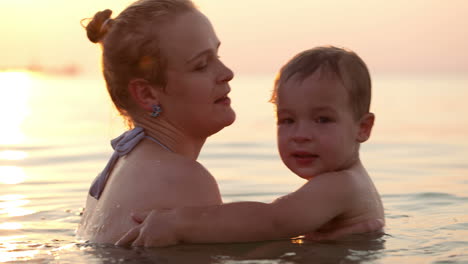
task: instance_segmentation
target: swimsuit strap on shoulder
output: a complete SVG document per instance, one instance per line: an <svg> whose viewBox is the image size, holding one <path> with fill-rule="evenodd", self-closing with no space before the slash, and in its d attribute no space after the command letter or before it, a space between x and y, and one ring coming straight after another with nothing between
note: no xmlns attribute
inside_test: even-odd
<svg viewBox="0 0 468 264"><path fill-rule="evenodd" d="M145 137L149 139L158 144L165 149L171 152L173 152L170 148L163 144L161 142L154 138L150 136L146 135Z"/></svg>
<svg viewBox="0 0 468 264"><path fill-rule="evenodd" d="M170 151L170 149L157 140L149 136L145 135L143 128L139 127L135 127L134 129L127 131L115 139L111 140L111 144L114 150L114 152L111 157L103 171L96 177L90 188L89 193L93 198L99 199L103 191L111 170L119 158L127 154L132 151L135 146L144 138L148 138L157 143L166 149Z"/></svg>

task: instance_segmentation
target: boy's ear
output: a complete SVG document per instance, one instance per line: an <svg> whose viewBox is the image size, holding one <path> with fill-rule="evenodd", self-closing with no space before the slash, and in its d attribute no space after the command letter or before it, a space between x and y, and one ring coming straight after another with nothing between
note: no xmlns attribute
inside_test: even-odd
<svg viewBox="0 0 468 264"><path fill-rule="evenodd" d="M357 141L360 143L367 141L370 136L371 132L372 129L374 124L375 116L373 113L367 113L360 119L359 124L359 129L357 137Z"/></svg>
<svg viewBox="0 0 468 264"><path fill-rule="evenodd" d="M151 112L153 105L159 105L159 98L158 89L151 85L147 80L138 78L139 79L133 79L129 82L128 87L129 92L133 99L135 103L145 110Z"/></svg>

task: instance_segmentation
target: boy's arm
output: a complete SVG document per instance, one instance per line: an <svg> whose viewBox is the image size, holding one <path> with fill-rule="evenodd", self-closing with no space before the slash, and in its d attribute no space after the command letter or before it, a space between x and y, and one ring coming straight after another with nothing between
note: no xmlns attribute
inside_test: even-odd
<svg viewBox="0 0 468 264"><path fill-rule="evenodd" d="M184 207L165 212L152 212L142 224L127 233L117 244L122 244L135 240L133 245L152 245L157 246L175 244L182 242L195 243L241 242L267 240L285 239L313 231L343 212L347 206L350 194L349 189L339 186L347 186L342 182L347 178L337 173L331 173L311 180L295 192L280 198L270 204L255 202L241 202L205 207Z"/></svg>

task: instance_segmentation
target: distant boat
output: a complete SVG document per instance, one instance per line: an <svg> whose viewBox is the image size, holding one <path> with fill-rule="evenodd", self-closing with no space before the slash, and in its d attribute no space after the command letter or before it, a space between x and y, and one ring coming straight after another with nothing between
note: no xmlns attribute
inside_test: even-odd
<svg viewBox="0 0 468 264"><path fill-rule="evenodd" d="M43 72L44 68L38 64L34 63L31 64L26 67L26 70L33 72Z"/></svg>
<svg viewBox="0 0 468 264"><path fill-rule="evenodd" d="M0 68L0 71L22 71L26 70L26 71L44 74L49 75L53 75L74 76L79 75L81 72L81 68L75 64L70 64L61 66L49 67L45 67L37 63L32 63L27 66L13 67L4 67Z"/></svg>
<svg viewBox="0 0 468 264"><path fill-rule="evenodd" d="M80 68L77 65L73 64L68 64L70 65L66 65L59 68L49 69L49 72L53 74L60 75L76 76L77 75L81 72Z"/></svg>

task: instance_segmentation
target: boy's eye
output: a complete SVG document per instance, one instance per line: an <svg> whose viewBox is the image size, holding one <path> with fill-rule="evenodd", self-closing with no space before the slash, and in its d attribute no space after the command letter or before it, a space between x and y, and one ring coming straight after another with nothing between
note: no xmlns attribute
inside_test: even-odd
<svg viewBox="0 0 468 264"><path fill-rule="evenodd" d="M282 118L277 120L279 121L277 122L279 125L284 124L290 124L294 123L294 120L291 118Z"/></svg>
<svg viewBox="0 0 468 264"><path fill-rule="evenodd" d="M332 119L328 117L323 116L319 116L321 117L316 118L315 122L318 123L323 124L332 122Z"/></svg>

